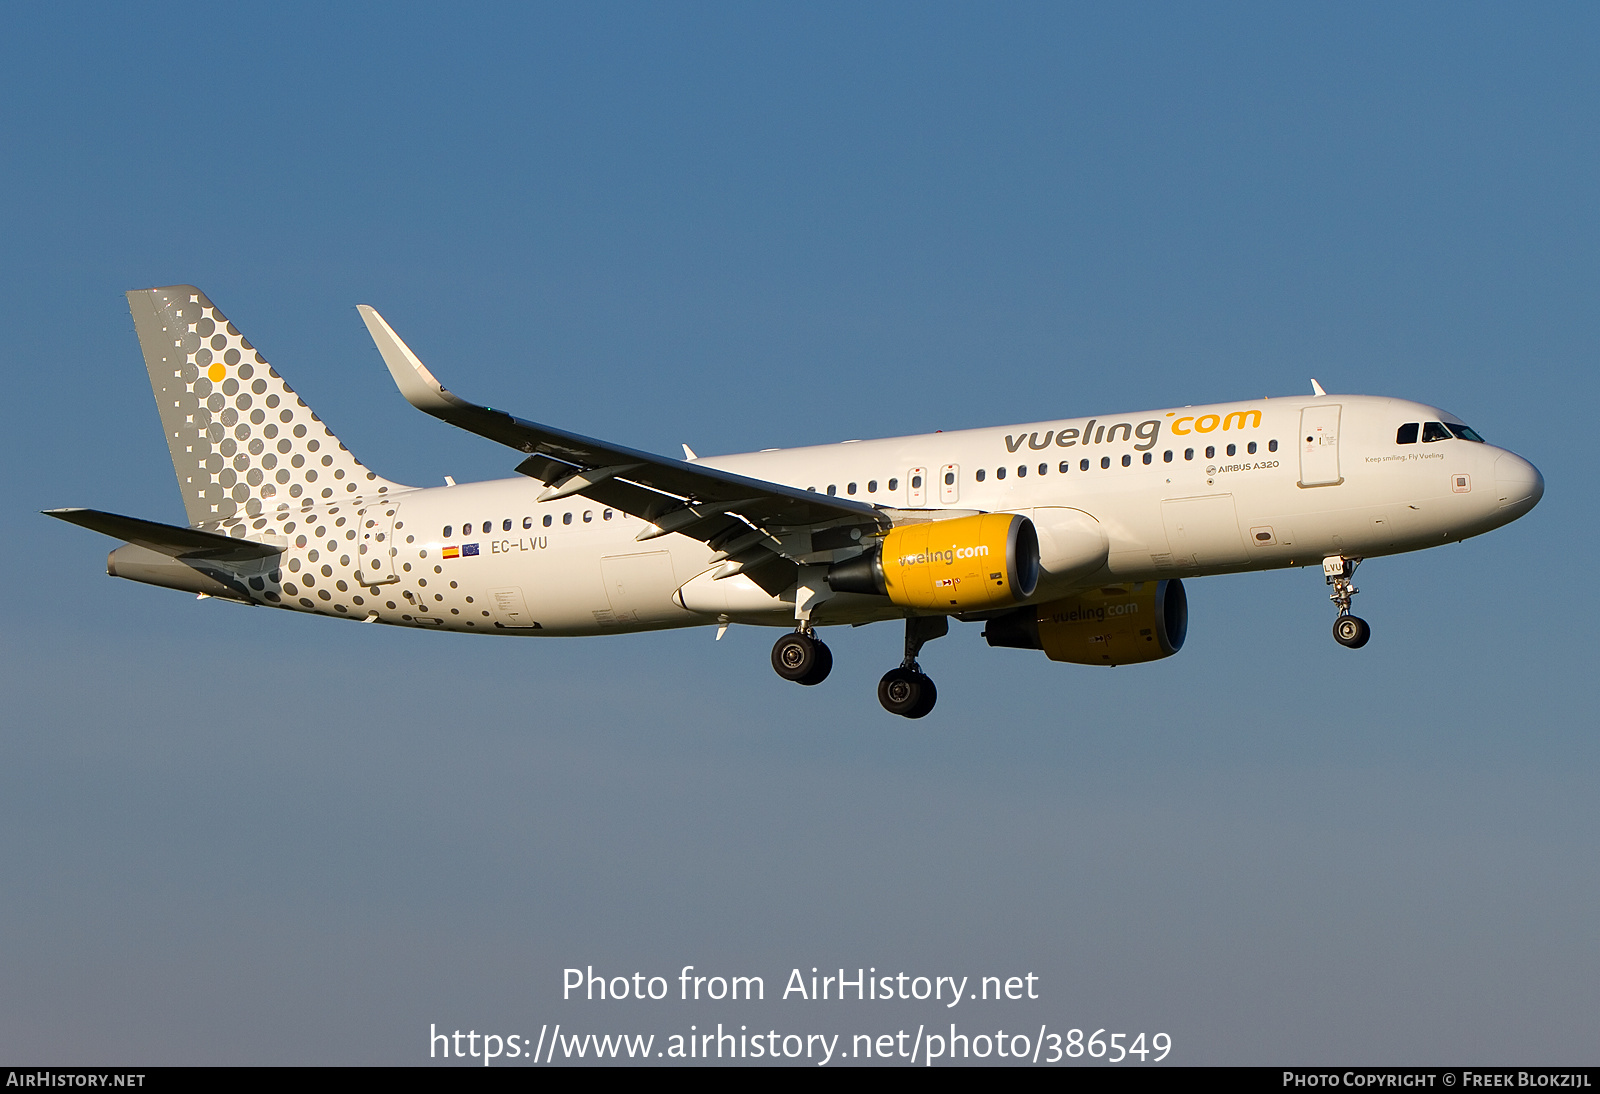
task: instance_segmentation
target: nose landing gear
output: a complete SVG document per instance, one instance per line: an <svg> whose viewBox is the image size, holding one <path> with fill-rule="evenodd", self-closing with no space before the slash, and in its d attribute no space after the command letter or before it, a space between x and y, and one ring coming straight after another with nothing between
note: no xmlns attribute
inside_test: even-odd
<svg viewBox="0 0 1600 1094"><path fill-rule="evenodd" d="M771 659L775 671L783 678L808 686L814 686L824 681L831 671L833 660L831 652L825 644L815 637L814 631L808 629L794 631L781 636L772 648Z"/></svg>
<svg viewBox="0 0 1600 1094"><path fill-rule="evenodd" d="M1370 626L1363 620L1351 614L1351 600L1359 591L1352 583L1353 574L1362 559L1334 555L1325 558L1323 564L1326 583L1333 588L1330 598L1340 610L1333 627L1333 637L1342 645L1352 649L1358 649L1366 645L1370 637Z"/></svg>
<svg viewBox="0 0 1600 1094"><path fill-rule="evenodd" d="M894 714L913 719L924 717L932 710L937 700L937 690L932 680L922 672L916 658L925 643L948 633L949 623L947 616L907 618L905 657L901 665L882 676L878 688L879 700L884 709Z"/></svg>

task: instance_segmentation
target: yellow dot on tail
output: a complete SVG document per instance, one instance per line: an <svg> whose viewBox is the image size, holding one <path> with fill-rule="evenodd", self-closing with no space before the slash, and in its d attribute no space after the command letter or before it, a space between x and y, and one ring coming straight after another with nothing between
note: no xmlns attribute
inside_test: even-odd
<svg viewBox="0 0 1600 1094"><path fill-rule="evenodd" d="M224 365L220 362L214 362L208 371L208 375L211 381L215 383L222 381L226 373Z"/></svg>

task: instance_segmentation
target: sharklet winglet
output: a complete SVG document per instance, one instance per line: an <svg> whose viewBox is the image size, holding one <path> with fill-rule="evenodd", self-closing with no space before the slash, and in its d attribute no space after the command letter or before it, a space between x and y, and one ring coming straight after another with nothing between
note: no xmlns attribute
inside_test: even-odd
<svg viewBox="0 0 1600 1094"><path fill-rule="evenodd" d="M471 407L471 405L451 394L437 379L375 309L368 305L358 305L357 309L401 394L415 408L430 413L445 409Z"/></svg>

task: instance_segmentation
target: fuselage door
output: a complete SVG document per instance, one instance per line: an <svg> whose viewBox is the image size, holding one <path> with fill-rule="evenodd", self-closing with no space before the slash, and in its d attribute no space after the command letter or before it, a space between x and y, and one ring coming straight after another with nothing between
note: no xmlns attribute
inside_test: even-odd
<svg viewBox="0 0 1600 1094"><path fill-rule="evenodd" d="M360 533L358 553L362 585L372 586L393 583L398 580L395 562L394 529L398 505L385 499L378 499L358 510Z"/></svg>
<svg viewBox="0 0 1600 1094"><path fill-rule="evenodd" d="M908 490L907 503L909 507L918 507L926 505L927 493L927 469L923 467L915 467L909 470L907 486Z"/></svg>
<svg viewBox="0 0 1600 1094"><path fill-rule="evenodd" d="M942 504L949 505L956 503L959 499L959 469L957 465L949 464L941 467L939 473L940 499Z"/></svg>
<svg viewBox="0 0 1600 1094"><path fill-rule="evenodd" d="M1300 487L1309 487L1342 483L1339 464L1338 439L1341 407L1337 404L1318 404L1303 407L1300 436Z"/></svg>

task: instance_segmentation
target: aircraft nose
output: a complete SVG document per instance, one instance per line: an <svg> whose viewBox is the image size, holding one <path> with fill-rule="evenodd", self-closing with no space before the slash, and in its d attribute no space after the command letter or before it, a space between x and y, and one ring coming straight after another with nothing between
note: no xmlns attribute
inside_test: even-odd
<svg viewBox="0 0 1600 1094"><path fill-rule="evenodd" d="M1496 495L1501 510L1506 513L1509 519L1515 519L1529 511L1539 502L1544 492L1544 481L1539 471L1525 459L1508 452L1499 456L1495 464Z"/></svg>

